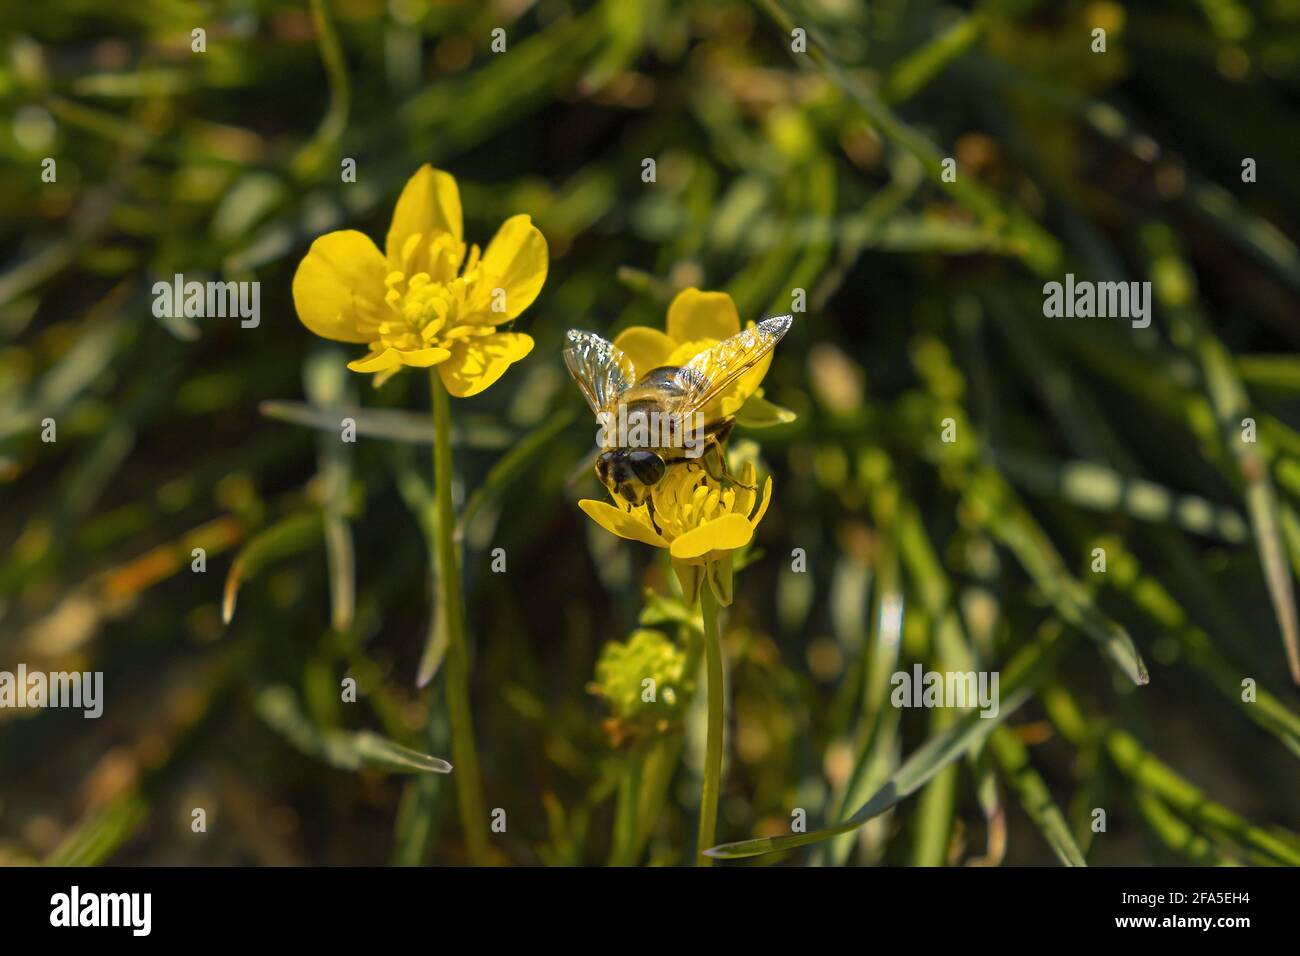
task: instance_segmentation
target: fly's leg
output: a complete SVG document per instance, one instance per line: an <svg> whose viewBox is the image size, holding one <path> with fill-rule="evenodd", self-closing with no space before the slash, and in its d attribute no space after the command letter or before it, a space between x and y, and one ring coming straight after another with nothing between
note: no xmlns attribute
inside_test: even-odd
<svg viewBox="0 0 1300 956"><path fill-rule="evenodd" d="M647 509L647 515L653 528L658 535L663 535L662 529L658 524L656 520L655 509L652 497L646 496L645 505Z"/></svg>
<svg viewBox="0 0 1300 956"><path fill-rule="evenodd" d="M735 485L749 491L757 491L757 485L747 484L729 472L726 465L725 456L721 456L723 464L723 474L725 479Z"/></svg>
<svg viewBox="0 0 1300 956"><path fill-rule="evenodd" d="M710 463L713 459L710 453L713 449L710 449L710 452L706 452L701 461L702 466L707 475L714 480L720 482L724 480L723 474L715 474L710 467ZM725 474L725 463L721 469Z"/></svg>
<svg viewBox="0 0 1300 956"><path fill-rule="evenodd" d="M757 487L744 482L729 472L724 449L721 443L711 444L709 451L703 457L703 466L707 474L716 481L729 483L751 491L756 491ZM716 460L720 470L720 474L715 475L709 466L710 454L716 452Z"/></svg>
<svg viewBox="0 0 1300 956"><path fill-rule="evenodd" d="M724 453L720 444L710 443L701 460L701 465L708 476L714 480L720 482L726 481L727 470ZM715 474L713 468L709 467L711 462L715 463L719 469L719 473Z"/></svg>

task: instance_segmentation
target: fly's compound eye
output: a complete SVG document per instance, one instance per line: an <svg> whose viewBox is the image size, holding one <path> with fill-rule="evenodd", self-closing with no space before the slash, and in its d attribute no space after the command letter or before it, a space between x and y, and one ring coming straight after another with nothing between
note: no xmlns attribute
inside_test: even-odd
<svg viewBox="0 0 1300 956"><path fill-rule="evenodd" d="M648 486L656 485L663 477L666 471L666 465L663 459L655 452L643 450L629 452L628 463L637 480Z"/></svg>

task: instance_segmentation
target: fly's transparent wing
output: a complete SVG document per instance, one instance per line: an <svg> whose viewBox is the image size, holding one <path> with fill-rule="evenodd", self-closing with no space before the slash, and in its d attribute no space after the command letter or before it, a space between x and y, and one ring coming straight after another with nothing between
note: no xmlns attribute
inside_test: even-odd
<svg viewBox="0 0 1300 956"><path fill-rule="evenodd" d="M690 414L701 409L769 354L792 325L792 315L783 315L762 320L756 325L724 340L717 345L695 356L675 373L675 382L681 394L674 404L678 414Z"/></svg>
<svg viewBox="0 0 1300 956"><path fill-rule="evenodd" d="M616 410L620 395L635 382L635 369L627 355L607 340L594 333L570 329L566 334L566 346L563 353L566 366L579 386L593 412L598 413Z"/></svg>

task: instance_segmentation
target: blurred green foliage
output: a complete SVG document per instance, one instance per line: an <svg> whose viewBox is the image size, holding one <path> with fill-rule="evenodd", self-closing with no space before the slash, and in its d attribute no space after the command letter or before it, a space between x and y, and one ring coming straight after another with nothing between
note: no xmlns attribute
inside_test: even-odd
<svg viewBox="0 0 1300 956"><path fill-rule="evenodd" d="M1300 549L1299 181L1300 3L1216 2L627 0L460 3L422 0L152 0L136 4L54 0L0 11L0 668L105 671L105 716L0 711L0 863L455 863L464 859L447 777L388 775L449 751L440 684L415 686L437 664L427 552L429 429L424 377L402 374L377 391L295 320L289 281L311 238L336 227L381 235L398 189L421 162L452 170L460 183L471 237L527 211L549 239L551 277L520 325L538 345L498 386L454 409L474 698L487 801L509 816L492 849L503 864L688 861L704 750L702 700L630 742L602 732L609 710L589 690L605 645L652 626L683 650L700 639L659 558L595 529L572 503L594 489L586 465L594 430L558 359L564 329L659 325L672 293L689 285L729 291L747 320L805 303L764 385L798 420L754 433L777 489L724 626L731 718L718 839L777 838L802 808L812 830L872 809L848 835L759 863L1300 863L1300 701L1287 673ZM1023 704L1003 724L889 706L889 674L918 662L931 669L997 669L1022 676ZM1041 286L1064 275L1154 283L1152 328L1103 319L1044 319ZM261 322L155 319L150 287L175 275L261 282ZM871 799L891 776L914 795L888 805ZM358 443L335 440L341 416L356 417ZM491 549L505 548L507 573L491 573ZM207 833L190 829L194 807L207 809Z"/></svg>

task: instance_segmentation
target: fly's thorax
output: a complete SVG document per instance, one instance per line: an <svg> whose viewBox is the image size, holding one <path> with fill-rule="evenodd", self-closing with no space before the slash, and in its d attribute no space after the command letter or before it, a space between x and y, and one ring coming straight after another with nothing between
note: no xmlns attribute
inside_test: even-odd
<svg viewBox="0 0 1300 956"><path fill-rule="evenodd" d="M648 394L653 394L659 396L661 401L669 401L680 396L683 390L680 376L682 368L675 366L660 366L646 372L626 394L630 396L634 391L643 390Z"/></svg>
<svg viewBox="0 0 1300 956"><path fill-rule="evenodd" d="M706 448L709 437L704 416L698 412L683 413L681 407L682 388L676 367L663 366L652 370L618 396L618 404L598 413L597 445L606 452L618 450L645 450L655 452L659 458L667 460L698 457Z"/></svg>
<svg viewBox="0 0 1300 956"><path fill-rule="evenodd" d="M661 422L665 421L670 413L658 402L652 399L621 398L618 406L599 414L598 445L605 450L633 448L646 448L657 449L660 444Z"/></svg>
<svg viewBox="0 0 1300 956"><path fill-rule="evenodd" d="M626 416L659 414L666 415L673 409L673 395L665 390L655 389L647 386L637 385L626 391L619 399L619 408Z"/></svg>

